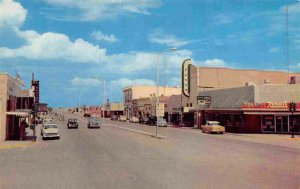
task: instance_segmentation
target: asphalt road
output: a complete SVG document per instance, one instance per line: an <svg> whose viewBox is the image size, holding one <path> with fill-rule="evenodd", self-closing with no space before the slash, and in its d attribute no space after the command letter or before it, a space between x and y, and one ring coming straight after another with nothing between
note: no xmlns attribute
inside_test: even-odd
<svg viewBox="0 0 300 189"><path fill-rule="evenodd" d="M106 124L99 129L86 129L86 118L79 118L79 129L66 129L66 122L57 121L60 129L61 140L48 140L44 141L39 138L37 144L28 147L0 150L0 189L22 189L26 188L35 189L53 188L58 189L81 188L123 188L133 189L148 188L231 188L251 188L283 188L300 189L300 150L281 146L234 139L225 135L196 134L177 129L160 128L159 132L169 138L163 139L158 139L116 128L110 125L116 125L138 129L139 128L153 133L155 127L140 126L136 124L122 123L114 121L106 120Z"/></svg>

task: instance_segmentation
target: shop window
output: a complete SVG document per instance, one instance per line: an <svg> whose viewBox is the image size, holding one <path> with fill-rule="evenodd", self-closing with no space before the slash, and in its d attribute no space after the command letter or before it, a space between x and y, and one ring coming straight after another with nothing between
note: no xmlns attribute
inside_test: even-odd
<svg viewBox="0 0 300 189"><path fill-rule="evenodd" d="M274 115L262 115L262 130L266 132L274 132L275 130Z"/></svg>
<svg viewBox="0 0 300 189"><path fill-rule="evenodd" d="M237 127L244 127L245 123L244 120L244 116L242 115L234 115L234 120L236 128Z"/></svg>
<svg viewBox="0 0 300 189"><path fill-rule="evenodd" d="M300 115L295 115L293 116L289 116L289 121L290 121L289 126L289 130L291 133L294 126L294 132L299 132L300 130Z"/></svg>

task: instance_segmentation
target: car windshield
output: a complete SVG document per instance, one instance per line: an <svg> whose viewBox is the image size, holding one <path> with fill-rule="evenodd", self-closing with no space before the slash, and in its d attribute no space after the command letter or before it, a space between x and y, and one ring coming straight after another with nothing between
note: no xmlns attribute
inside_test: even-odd
<svg viewBox="0 0 300 189"><path fill-rule="evenodd" d="M53 128L57 128L57 125L45 125L45 127L43 128L48 129Z"/></svg>
<svg viewBox="0 0 300 189"><path fill-rule="evenodd" d="M75 119L69 119L69 122L77 122L77 120Z"/></svg>
<svg viewBox="0 0 300 189"><path fill-rule="evenodd" d="M97 123L100 121L96 118L92 118L91 117L90 122Z"/></svg>

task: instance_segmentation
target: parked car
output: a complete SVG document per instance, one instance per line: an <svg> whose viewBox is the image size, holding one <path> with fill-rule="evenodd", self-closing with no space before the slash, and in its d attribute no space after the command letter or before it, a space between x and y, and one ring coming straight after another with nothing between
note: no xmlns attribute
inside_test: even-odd
<svg viewBox="0 0 300 189"><path fill-rule="evenodd" d="M141 116L139 119L139 123L142 124L147 124L147 123L149 119L149 118L145 116Z"/></svg>
<svg viewBox="0 0 300 189"><path fill-rule="evenodd" d="M118 120L118 116L117 115L113 115L112 117L111 115L111 120L115 120L114 121Z"/></svg>
<svg viewBox="0 0 300 189"><path fill-rule="evenodd" d="M155 125L156 124L156 120L157 120L156 116L149 116L148 119L149 120L145 123L148 125Z"/></svg>
<svg viewBox="0 0 300 189"><path fill-rule="evenodd" d="M223 134L225 131L225 127L220 125L221 124L217 121L207 121L206 124L201 126L202 130L203 133L207 132L208 133L218 133Z"/></svg>
<svg viewBox="0 0 300 189"><path fill-rule="evenodd" d="M78 130L78 124L77 119L68 119L67 127L68 129L73 128L77 128Z"/></svg>
<svg viewBox="0 0 300 189"><path fill-rule="evenodd" d="M139 123L139 121L138 117L137 117L134 116L130 118L129 122L134 123Z"/></svg>
<svg viewBox="0 0 300 189"><path fill-rule="evenodd" d="M126 116L120 116L119 118L119 122L120 121L126 122L127 120Z"/></svg>
<svg viewBox="0 0 300 189"><path fill-rule="evenodd" d="M162 119L158 119L157 123L159 127L167 127L167 123L166 120L161 118Z"/></svg>
<svg viewBox="0 0 300 189"><path fill-rule="evenodd" d="M45 118L47 119L43 119L42 122L43 126L45 124L51 123L55 123L54 122L53 118Z"/></svg>
<svg viewBox="0 0 300 189"><path fill-rule="evenodd" d="M100 122L98 118L94 117L90 117L88 121L87 126L89 128L100 128Z"/></svg>
<svg viewBox="0 0 300 189"><path fill-rule="evenodd" d="M48 123L50 124L44 124L41 131L41 135L43 139L43 140L49 138L55 138L59 139L60 138L59 131L57 125L53 123Z"/></svg>

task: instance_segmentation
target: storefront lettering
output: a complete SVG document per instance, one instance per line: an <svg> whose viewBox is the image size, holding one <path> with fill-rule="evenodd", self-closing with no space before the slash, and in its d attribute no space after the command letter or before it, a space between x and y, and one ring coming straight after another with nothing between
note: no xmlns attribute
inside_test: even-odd
<svg viewBox="0 0 300 189"><path fill-rule="evenodd" d="M240 107L243 109L288 109L289 103L290 102L265 102L263 103L245 103ZM300 108L300 103L298 102L296 102L297 108Z"/></svg>

